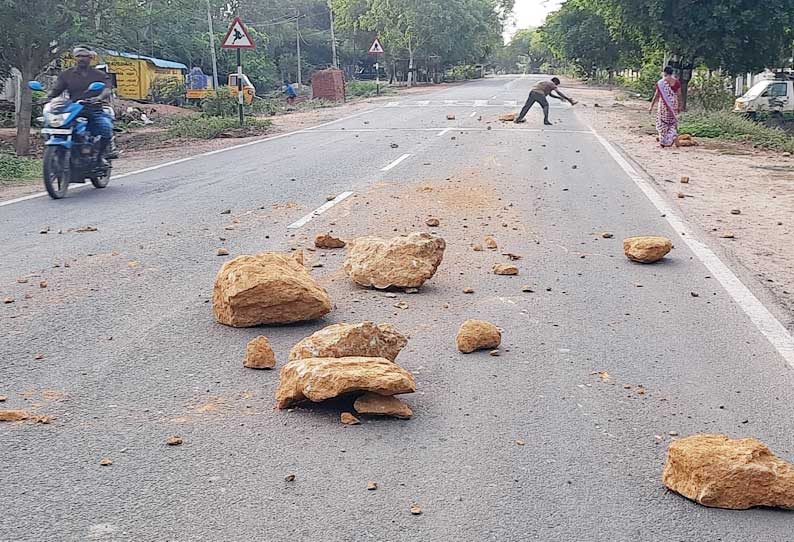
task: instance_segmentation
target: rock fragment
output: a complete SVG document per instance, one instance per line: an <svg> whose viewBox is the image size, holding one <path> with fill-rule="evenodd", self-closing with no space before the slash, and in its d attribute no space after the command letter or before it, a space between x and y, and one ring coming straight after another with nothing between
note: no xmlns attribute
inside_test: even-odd
<svg viewBox="0 0 794 542"><path fill-rule="evenodd" d="M368 481L367 486L367 490L372 491L377 490L378 486L378 485L376 482L372 481Z"/></svg>
<svg viewBox="0 0 794 542"><path fill-rule="evenodd" d="M436 227L440 226L440 221L437 217L431 217L426 220L426 225L429 227Z"/></svg>
<svg viewBox="0 0 794 542"><path fill-rule="evenodd" d="M227 249L223 248L218 248L216 253L218 257L219 256L225 256L229 255L229 251Z"/></svg>
<svg viewBox="0 0 794 542"><path fill-rule="evenodd" d="M109 466L113 464L113 462L110 458L106 457L102 457L99 463L102 466Z"/></svg>
<svg viewBox="0 0 794 542"><path fill-rule="evenodd" d="M509 113L507 114L499 115L498 120L502 122L512 122L516 119L517 115L516 113Z"/></svg>
<svg viewBox="0 0 794 542"><path fill-rule="evenodd" d="M316 236L314 243L315 247L323 249L334 249L343 248L346 246L346 242L329 234L321 234Z"/></svg>
<svg viewBox="0 0 794 542"><path fill-rule="evenodd" d="M284 324L320 318L331 311L331 301L326 291L316 284L303 265L302 252L292 255L273 253L264 253L253 256L248 255L236 257L223 265L216 278L213 294L213 313L220 323L234 327L250 327L265 324Z"/></svg>
<svg viewBox="0 0 794 542"><path fill-rule="evenodd" d="M250 341L247 345L246 350L246 354L244 360L244 367L255 369L273 369L276 365L275 355L266 336L259 336Z"/></svg>
<svg viewBox="0 0 794 542"><path fill-rule="evenodd" d="M276 393L277 407L282 410L293 404L307 400L314 402L319 402L348 393L359 391L367 391L384 395L392 395L415 392L416 386L414 377L407 371L386 358L368 357L346 357L344 358L309 358L293 360L281 369L279 385Z"/></svg>
<svg viewBox="0 0 794 542"><path fill-rule="evenodd" d="M348 412L342 412L340 416L340 420L342 424L349 425L360 425L360 420L353 415L352 413Z"/></svg>
<svg viewBox="0 0 794 542"><path fill-rule="evenodd" d="M477 350L486 349L491 350L499 347L501 340L501 333L495 325L489 322L481 320L467 320L461 325L456 338L456 342L458 350L463 353L471 353Z"/></svg>
<svg viewBox="0 0 794 542"><path fill-rule="evenodd" d="M456 115L450 113L446 115L446 119L449 120L454 120L456 119Z"/></svg>
<svg viewBox="0 0 794 542"><path fill-rule="evenodd" d="M31 417L30 413L24 410L10 410L6 409L4 410L0 410L0 422L13 422L26 420Z"/></svg>
<svg viewBox="0 0 794 542"><path fill-rule="evenodd" d="M739 215L741 214L741 210L739 209L733 209L730 211L732 215Z"/></svg>
<svg viewBox="0 0 794 542"><path fill-rule="evenodd" d="M177 436L171 436L166 440L166 444L169 446L178 446L182 444L183 444L183 440L181 437Z"/></svg>
<svg viewBox="0 0 794 542"><path fill-rule="evenodd" d="M657 236L640 236L628 238L623 241L625 255L632 261L643 263L653 263L663 258L672 248L672 241L668 238Z"/></svg>
<svg viewBox="0 0 794 542"><path fill-rule="evenodd" d="M518 267L512 264L498 263L493 266L492 270L494 274L499 275L509 275L511 276L518 275L519 271Z"/></svg>
<svg viewBox="0 0 794 542"><path fill-rule="evenodd" d="M680 183L684 184L688 184L690 182L690 178L687 176L682 176L680 179Z"/></svg>
<svg viewBox="0 0 794 542"><path fill-rule="evenodd" d="M407 338L396 330L393 325L384 323L376 325L372 322L367 321L357 324L335 324L324 328L303 339L292 348L289 354L289 362L297 359L316 358L373 357L385 358L393 362L401 350L407 343Z"/></svg>
<svg viewBox="0 0 794 542"><path fill-rule="evenodd" d="M5 298L4 296L3 303L6 304L11 304L15 302L15 300L13 296L6 296Z"/></svg>
<svg viewBox="0 0 794 542"><path fill-rule="evenodd" d="M415 503L412 503L410 507L410 511L412 515L421 515L422 513L422 509L420 505Z"/></svg>
<svg viewBox="0 0 794 542"><path fill-rule="evenodd" d="M485 247L489 249L494 250L498 249L498 245L497 242L494 237L490 236L486 236L485 239Z"/></svg>
<svg viewBox="0 0 794 542"><path fill-rule="evenodd" d="M673 441L669 446L667 460L663 473L663 483L670 489L705 506L733 509L746 509L757 506L776 507L794 510L794 465L777 457L761 442L753 438L734 439L718 434L700 434Z"/></svg>
<svg viewBox="0 0 794 542"><path fill-rule="evenodd" d="M361 414L396 417L402 419L408 419L412 417L413 413L410 407L398 398L391 396L385 396L373 393L366 393L355 400L354 407L357 413Z"/></svg>
<svg viewBox="0 0 794 542"><path fill-rule="evenodd" d="M425 233L413 233L409 235L397 237L387 240L376 237L360 237L350 243L344 265L345 272L356 283L362 286L383 289L391 287L406 288L419 288L427 280L432 278L442 261L446 244L444 239Z"/></svg>

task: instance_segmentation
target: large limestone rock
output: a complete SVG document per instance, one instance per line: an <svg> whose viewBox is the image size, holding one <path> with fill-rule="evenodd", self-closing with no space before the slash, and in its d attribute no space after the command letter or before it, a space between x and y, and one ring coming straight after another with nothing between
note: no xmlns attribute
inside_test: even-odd
<svg viewBox="0 0 794 542"><path fill-rule="evenodd" d="M672 241L668 238L657 236L641 236L628 238L623 241L625 255L632 261L643 263L653 263L663 258L672 248Z"/></svg>
<svg viewBox="0 0 794 542"><path fill-rule="evenodd" d="M319 402L355 391L366 391L384 395L392 395L415 392L416 386L412 374L385 358L361 357L346 357L344 358L305 358L291 361L281 369L279 385L276 394L277 405L281 410L304 400Z"/></svg>
<svg viewBox="0 0 794 542"><path fill-rule="evenodd" d="M365 393L354 401L354 408L357 413L378 416L389 416L404 419L412 418L413 413L410 407L405 403L396 397L379 395L374 393Z"/></svg>
<svg viewBox="0 0 794 542"><path fill-rule="evenodd" d="M276 363L275 356L271 346L268 340L265 336L259 336L252 340L247 344L246 353L244 361L244 367L255 369L271 369L275 367Z"/></svg>
<svg viewBox="0 0 794 542"><path fill-rule="evenodd" d="M285 324L319 318L331 311L330 298L325 290L316 284L303 265L302 252L293 256L276 253L263 253L253 256L249 255L237 257L223 265L216 278L213 295L213 313L220 323L235 327L248 327L266 324Z"/></svg>
<svg viewBox="0 0 794 542"><path fill-rule="evenodd" d="M433 276L442 260L446 244L443 239L426 233L413 233L409 235L397 237L387 240L375 237L362 237L350 242L344 268L349 277L359 285L384 289L391 287L410 288L417 288Z"/></svg>
<svg viewBox="0 0 794 542"><path fill-rule="evenodd" d="M717 434L700 434L677 440L670 444L666 463L663 473L663 482L670 489L705 506L735 509L745 509L757 506L777 507L794 509L794 466L777 457L761 442L753 438L733 439Z"/></svg>
<svg viewBox="0 0 794 542"><path fill-rule="evenodd" d="M400 351L407 343L407 338L401 334L390 324L375 324L369 321L357 324L337 324L326 327L303 339L292 348L289 355L289 361L305 358L337 358L358 356L363 357L380 357L394 361Z"/></svg>
<svg viewBox="0 0 794 542"><path fill-rule="evenodd" d="M480 320L467 320L460 327L456 340L458 350L463 353L471 353L477 350L497 348L501 342L501 334L498 328L493 324L489 322Z"/></svg>

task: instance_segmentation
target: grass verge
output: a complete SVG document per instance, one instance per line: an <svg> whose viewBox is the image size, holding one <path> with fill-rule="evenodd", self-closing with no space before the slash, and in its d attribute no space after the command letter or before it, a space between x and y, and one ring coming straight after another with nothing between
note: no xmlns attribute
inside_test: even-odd
<svg viewBox="0 0 794 542"><path fill-rule="evenodd" d="M371 97L377 95L377 86L376 82L370 81L351 81L346 84L346 92L348 96L355 97ZM393 88L389 87L387 83L380 83L380 95L387 95L392 94L395 92Z"/></svg>
<svg viewBox="0 0 794 542"><path fill-rule="evenodd" d="M9 184L16 184L22 181L39 180L42 175L42 162L38 159L26 157L19 157L15 155L6 153L0 153L0 185Z"/></svg>
<svg viewBox="0 0 794 542"><path fill-rule="evenodd" d="M272 125L271 120L246 117L244 127L239 127L238 117L200 116L185 117L173 118L169 121L167 135L172 138L212 139L225 136L242 137L260 134Z"/></svg>
<svg viewBox="0 0 794 542"><path fill-rule="evenodd" d="M715 138L732 141L741 141L748 142L757 147L794 153L794 138L781 130L769 128L735 114L727 112L717 112L715 113L692 113L684 115L679 126L679 133L705 138Z"/></svg>

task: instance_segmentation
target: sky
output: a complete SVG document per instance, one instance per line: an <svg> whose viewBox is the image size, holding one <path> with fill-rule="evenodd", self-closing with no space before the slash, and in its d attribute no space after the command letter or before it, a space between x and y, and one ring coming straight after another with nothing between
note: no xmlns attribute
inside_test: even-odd
<svg viewBox="0 0 794 542"><path fill-rule="evenodd" d="M557 9L561 4L563 0L516 0L514 11L515 26L511 26L506 29L505 38L507 40L514 34L516 30L529 27L536 27L542 24L547 14Z"/></svg>

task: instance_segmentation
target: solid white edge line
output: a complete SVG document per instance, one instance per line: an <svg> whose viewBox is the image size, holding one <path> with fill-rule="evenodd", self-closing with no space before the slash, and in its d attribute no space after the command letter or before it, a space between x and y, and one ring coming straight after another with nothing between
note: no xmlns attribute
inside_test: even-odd
<svg viewBox="0 0 794 542"><path fill-rule="evenodd" d="M392 169L411 156L413 155L409 154L405 154L400 157L388 165L381 169L382 172L386 172Z"/></svg>
<svg viewBox="0 0 794 542"><path fill-rule="evenodd" d="M756 327L776 349L790 367L794 368L794 339L785 327L712 250L704 243L698 240L686 221L680 217L662 195L653 187L649 181L641 177L622 155L614 147L611 143L591 128L592 133L612 157L653 204L665 217L668 222L676 231L683 241L721 284L731 297L747 315Z"/></svg>
<svg viewBox="0 0 794 542"><path fill-rule="evenodd" d="M324 213L334 206L340 203L352 195L353 195L353 191L347 191L340 194L332 200L327 202L313 211L287 227L287 229L297 229L303 226L316 217Z"/></svg>
<svg viewBox="0 0 794 542"><path fill-rule="evenodd" d="M141 169L112 176L111 180L116 180L127 177L160 169L193 160L226 152L295 135L304 133L336 123L351 119L377 110L377 108L372 108L354 114L303 129L275 135L224 148L218 149L155 165ZM46 196L47 192L40 192L9 200L0 202L0 207L9 205L41 197ZM86 188L86 186L79 186L72 189L72 191Z"/></svg>

